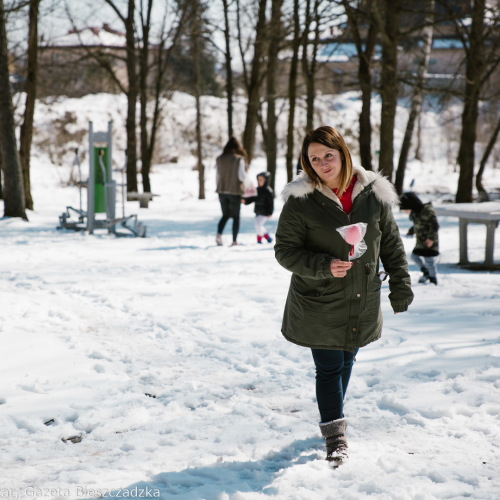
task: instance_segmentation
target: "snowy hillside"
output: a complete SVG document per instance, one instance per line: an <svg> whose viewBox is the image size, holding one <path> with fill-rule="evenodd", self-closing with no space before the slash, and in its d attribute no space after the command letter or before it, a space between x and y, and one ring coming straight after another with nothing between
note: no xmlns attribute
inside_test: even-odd
<svg viewBox="0 0 500 500"><path fill-rule="evenodd" d="M383 286L384 331L381 340L359 351L346 403L350 460L335 471L325 462L314 392L314 367L310 351L287 342L279 331L290 275L275 262L272 245L255 244L252 206L242 207L241 246L231 248L228 223L224 247L216 247L214 239L220 209L215 192L213 162L219 140L213 141L207 161L207 200L197 200L197 174L192 169L194 161L176 126L162 136L164 158L178 157L177 163L156 164L152 177L153 191L159 194L146 210L129 201L125 209L147 225L147 239L118 238L99 231L94 235L57 230L58 218L67 205L78 206L78 188L62 185L69 178L72 147L86 148L84 135L68 147L59 167L40 152L40 141L50 137L50 121L74 112L74 131L84 129L89 118L101 129L111 117L114 121L116 166L120 166L125 108L118 97L102 95L37 107L37 148L31 165L35 212L29 213L30 222L0 218L0 353L0 498L59 498L84 499L111 496L192 500L329 499L431 500L468 498L490 500L500 498L500 273L458 269L458 220L441 217L439 285L414 285L415 300L408 312L395 316L390 308L386 281ZM455 192L457 175L447 163L443 137L433 128L437 118L426 115L426 163L411 162L407 179L425 199L448 199ZM355 127L358 104L351 94L328 101L335 127ZM224 103L214 101L206 129L214 137L223 137ZM485 227L470 226L470 258L479 261L484 257ZM180 95L175 113L178 123L191 121L188 97ZM403 235L410 225L406 215L395 210L395 216ZM485 181L492 187L500 186L500 174L491 169ZM284 163L281 158L276 186L279 192L285 184ZM279 199L269 226L273 235L282 205ZM251 165L252 176L265 169L265 161L260 157ZM411 263L412 282L416 282L420 272ZM498 231L494 258L500 260ZM414 240L403 239L409 253Z"/></svg>

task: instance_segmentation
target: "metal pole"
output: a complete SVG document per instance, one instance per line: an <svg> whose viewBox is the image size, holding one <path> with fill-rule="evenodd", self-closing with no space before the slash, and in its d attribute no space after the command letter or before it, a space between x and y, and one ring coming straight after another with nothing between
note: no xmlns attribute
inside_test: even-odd
<svg viewBox="0 0 500 500"><path fill-rule="evenodd" d="M128 153L126 148L125 153L125 162L122 169L122 181L121 185L122 189L122 217L125 218L125 206L126 186L126 179L125 174L127 163L127 159Z"/></svg>
<svg viewBox="0 0 500 500"><path fill-rule="evenodd" d="M104 150L100 149L102 150L99 150L99 160L98 158L100 168L101 168L103 178L104 192L104 198L106 210L106 214L108 218L109 217L110 207L108 203L108 192L109 186L107 176L106 167L105 167L103 159L104 155Z"/></svg>
<svg viewBox="0 0 500 500"><path fill-rule="evenodd" d="M80 163L78 155L78 148L75 148L75 156L73 164L77 166L79 175L78 176L79 196L79 201L80 217L82 213L82 187L81 170Z"/></svg>
<svg viewBox="0 0 500 500"><path fill-rule="evenodd" d="M87 227L89 234L93 234L95 213L94 196L95 170L94 162L93 145L93 124L91 120L89 123L89 174L87 188Z"/></svg>

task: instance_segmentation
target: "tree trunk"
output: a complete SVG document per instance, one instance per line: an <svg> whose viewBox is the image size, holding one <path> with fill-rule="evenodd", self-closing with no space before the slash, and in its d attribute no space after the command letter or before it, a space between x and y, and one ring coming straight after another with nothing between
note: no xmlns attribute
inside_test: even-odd
<svg viewBox="0 0 500 500"><path fill-rule="evenodd" d="M479 193L487 194L485 190L482 183L482 178L486 164L500 132L500 117L498 122L485 150L483 156L481 160L480 165L478 172L476 176L476 187Z"/></svg>
<svg viewBox="0 0 500 500"><path fill-rule="evenodd" d="M398 194L402 194L403 190L405 172L415 124L420 114L423 100L423 87L432 45L433 31L434 8L435 0L427 0L426 5L426 13L425 26L423 32L423 44L421 57L418 64L416 80L411 101L411 107L403 142L401 148L395 181L395 187Z"/></svg>
<svg viewBox="0 0 500 500"><path fill-rule="evenodd" d="M24 119L20 131L20 161L23 174L24 188L26 204L26 209L33 210L33 201L31 193L30 178L30 155L33 132L33 121L36 98L38 63L38 13L40 0L30 0L29 15L28 49L27 64L26 97Z"/></svg>
<svg viewBox="0 0 500 500"><path fill-rule="evenodd" d="M308 56L309 39L311 20L311 0L306 0L305 9L305 18L303 38L302 59L301 61L302 65L302 73L306 87L306 120L305 133L312 129L313 117L310 113L309 98L309 91L311 76L310 78L309 69Z"/></svg>
<svg viewBox="0 0 500 500"><path fill-rule="evenodd" d="M315 82L317 61L316 59L319 42L320 32L318 7L321 0L315 0L312 13L311 8L310 0L306 1L306 9L305 28L303 40L302 69L306 87L306 132L314 128L314 123ZM314 19L315 25L315 38L312 47L312 53L309 55L308 51L309 47L309 40L310 26Z"/></svg>
<svg viewBox="0 0 500 500"><path fill-rule="evenodd" d="M205 176L202 152L202 138L201 129L202 125L201 104L201 84L200 61L200 40L201 34L200 7L199 0L195 0L195 4L193 8L193 15L191 20L192 26L191 36L194 77L194 83L196 107L196 130L197 152L197 167L199 175L199 199L205 199Z"/></svg>
<svg viewBox="0 0 500 500"><path fill-rule="evenodd" d="M149 69L149 36L151 24L151 16L153 0L148 0L145 19L141 10L142 30L142 46L140 52L140 59L139 63L140 69L139 85L140 103L140 131L141 153L141 172L143 187L143 192L151 192L151 187L149 174L152 160L149 149L147 109L148 96L147 89Z"/></svg>
<svg viewBox="0 0 500 500"><path fill-rule="evenodd" d="M0 148L4 169L4 216L11 217L19 217L27 220L25 209L25 202L23 177L17 149L17 143L15 131L15 126L9 75L8 60L8 51L5 24L5 18L4 1L0 0Z"/></svg>
<svg viewBox="0 0 500 500"><path fill-rule="evenodd" d="M278 67L278 56L279 46L281 39L281 16L282 0L272 0L271 24L273 28L270 32L268 48L267 79L267 145L266 149L267 161L267 170L271 173L270 185L274 191L275 186L275 182L277 158L277 145L276 128L277 124L276 107L276 99L277 95L276 84L276 75Z"/></svg>
<svg viewBox="0 0 500 500"><path fill-rule="evenodd" d="M226 77L227 110L228 126L228 138L233 137L233 79L231 59L230 36L230 28L228 12L228 0L223 0L225 26L224 30L225 40L225 48L226 46L225 55Z"/></svg>
<svg viewBox="0 0 500 500"><path fill-rule="evenodd" d="M294 153L294 127L296 100L297 91L296 86L298 70L298 55L301 42L300 30L299 7L299 0L294 0L294 11L293 15L294 25L294 37L292 43L292 58L290 68L288 87L289 109L287 135L286 169L287 173L287 182L290 182L293 178L294 169L296 160Z"/></svg>
<svg viewBox="0 0 500 500"><path fill-rule="evenodd" d="M415 149L415 159L421 161L423 160L423 157L421 153L422 139L421 141L422 123L422 115L420 112L417 118L417 133Z"/></svg>
<svg viewBox="0 0 500 500"><path fill-rule="evenodd" d="M382 57L381 80L381 94L382 102L381 113L379 171L391 181L393 176L394 134L395 116L397 107L398 87L397 58L399 35L399 19L402 6L402 0L384 0L385 7L384 12L386 21L382 23ZM375 11L379 15L377 8L375 7Z"/></svg>
<svg viewBox="0 0 500 500"><path fill-rule="evenodd" d="M371 151L371 137L372 133L371 120L371 107L372 79L371 68L378 32L377 26L376 22L369 12L359 11L353 8L348 0L341 0L347 16L349 25L354 39L358 56L358 76L361 92L362 109L359 118L359 141L361 165L368 170L373 170ZM361 40L360 27L366 25L366 17L369 17L369 25L365 43Z"/></svg>
<svg viewBox="0 0 500 500"><path fill-rule="evenodd" d="M136 53L134 20L135 12L135 0L128 0L128 14L125 25L126 29L127 72L128 78L128 94L127 92L128 101L126 125L127 139L127 192L138 192L137 177L137 150L136 127L136 107L138 94L137 83Z"/></svg>
<svg viewBox="0 0 500 500"><path fill-rule="evenodd" d="M2 158L1 149L2 149L0 145L0 200L3 200L3 170L4 170Z"/></svg>
<svg viewBox="0 0 500 500"><path fill-rule="evenodd" d="M244 132L243 137L243 146L247 153L249 164L253 156L253 152L255 140L255 133L260 105L259 99L260 93L262 61L265 53L266 33L266 12L267 0L259 0L259 8L258 19L256 27L256 35L254 45L254 54L253 58L250 78L247 90L248 96L247 112Z"/></svg>
<svg viewBox="0 0 500 500"><path fill-rule="evenodd" d="M141 155L143 192L152 192L150 175L161 112L161 98L164 86L164 77L169 64L170 56L177 44L180 37L183 32L185 23L189 15L189 7L186 2L178 2L177 7L178 22L176 27L172 27L171 31L166 31L166 17L163 18L160 39L154 48L154 61L151 62L150 32L153 21L152 10L153 0L148 0L146 17L141 9L142 35L142 45L140 53L140 76L139 81L140 87L141 115L140 119L141 131ZM149 117L147 111L148 104L152 100L155 106L152 113ZM164 49L168 38L171 42L168 49ZM153 79L151 68L156 68ZM150 84L153 88L150 96Z"/></svg>
<svg viewBox="0 0 500 500"><path fill-rule="evenodd" d="M371 137L372 133L371 120L371 100L372 88L371 61L373 54L373 49L371 55L364 53L359 59L358 75L361 91L362 107L359 118L359 141L361 165L368 170L373 170L371 151Z"/></svg>
<svg viewBox="0 0 500 500"><path fill-rule="evenodd" d="M472 194L474 171L474 151L476 140L476 132L481 82L484 72L484 50L485 0L474 0L472 19L469 41L469 46L466 50L466 77L461 136L458 158L458 162L460 170L456 198L456 203L472 203Z"/></svg>
<svg viewBox="0 0 500 500"><path fill-rule="evenodd" d="M137 177L137 149L136 126L136 109L138 94L138 88L137 77L135 36L136 32L135 27L135 0L128 0L128 5L127 18L122 14L113 0L104 0L115 12L124 24L126 35L126 62L128 82L127 97L127 114L126 123L127 145L127 170L126 174L128 192L138 192Z"/></svg>

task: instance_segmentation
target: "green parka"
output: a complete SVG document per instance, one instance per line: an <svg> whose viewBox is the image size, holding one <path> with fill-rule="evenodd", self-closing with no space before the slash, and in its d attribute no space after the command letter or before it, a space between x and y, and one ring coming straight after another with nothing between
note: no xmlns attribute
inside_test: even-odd
<svg viewBox="0 0 500 500"><path fill-rule="evenodd" d="M304 171L298 178L287 185L282 194L285 201L279 220L276 234L275 255L278 262L285 268L293 273L286 302L281 332L291 342L307 347L353 351L380 338L382 327L382 317L380 305L381 281L379 274L379 257L389 278L389 298L394 312L406 311L413 298L404 247L398 229L391 212L391 206L399 200L391 183L379 174L358 167L353 170L357 178L352 194L353 204L350 214L345 213L339 200L332 190L323 185L318 189ZM364 240L368 248L364 254L353 261L353 265L344 278L336 278L331 275L330 266L332 259L337 258L347 262L351 246L346 243L336 228L359 222L368 223Z"/></svg>
<svg viewBox="0 0 500 500"><path fill-rule="evenodd" d="M413 253L423 256L435 256L439 255L439 243L438 232L439 226L436 214L431 203L424 204L419 212L413 210L410 214L410 219L413 223L413 225L408 232L409 235L415 234L416 238L416 244ZM432 246L429 248L426 243L428 239L433 242Z"/></svg>

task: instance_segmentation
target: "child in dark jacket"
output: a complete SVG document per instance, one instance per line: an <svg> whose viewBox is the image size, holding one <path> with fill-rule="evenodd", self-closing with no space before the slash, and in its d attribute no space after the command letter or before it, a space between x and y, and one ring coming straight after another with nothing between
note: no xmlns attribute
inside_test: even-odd
<svg viewBox="0 0 500 500"><path fill-rule="evenodd" d="M262 172L257 175L257 181L258 185L257 190L257 195L243 198L242 201L245 205L255 202L255 226L257 237L257 243L262 244L262 238L265 238L270 244L273 240L266 230L264 226L267 219L273 214L274 208L274 194L272 188L268 185L270 174L269 172Z"/></svg>
<svg viewBox="0 0 500 500"><path fill-rule="evenodd" d="M416 244L412 252L411 258L415 264L419 267L423 274L419 279L419 283L425 283L428 281L437 285L436 259L439 254L439 249L438 232L439 226L435 212L431 203L423 203L415 193L411 192L407 192L402 195L400 201L400 209L409 214L409 218L413 222L413 226L409 229L408 235L416 235Z"/></svg>

